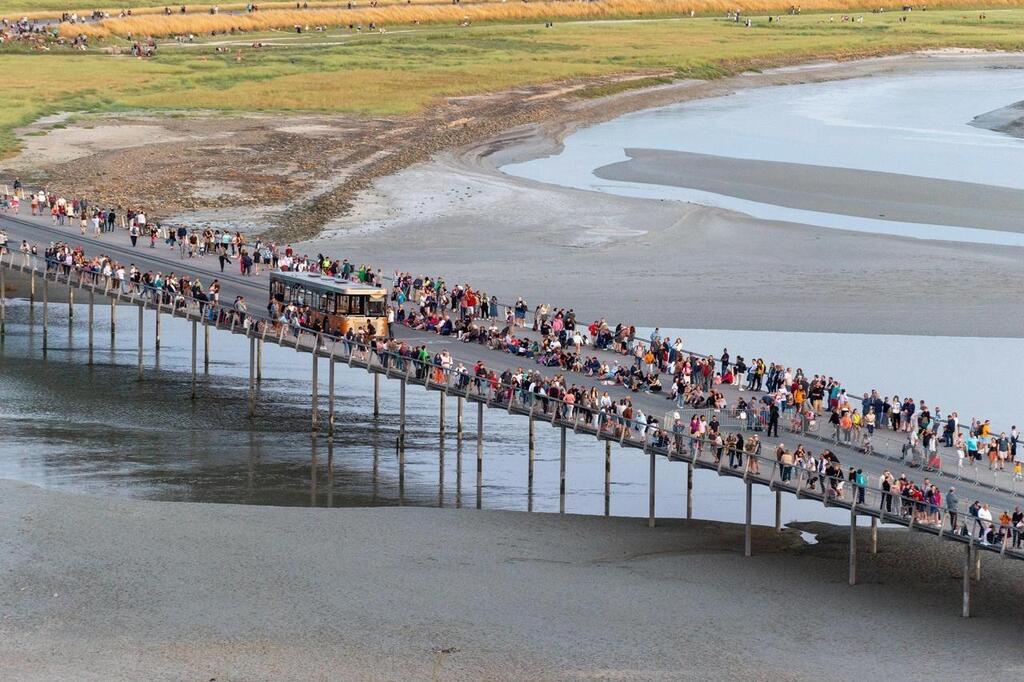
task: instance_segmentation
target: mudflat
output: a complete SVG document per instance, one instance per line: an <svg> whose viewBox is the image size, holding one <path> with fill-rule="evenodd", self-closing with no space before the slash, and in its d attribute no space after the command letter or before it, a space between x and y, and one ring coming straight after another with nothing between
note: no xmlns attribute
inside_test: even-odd
<svg viewBox="0 0 1024 682"><path fill-rule="evenodd" d="M742 558L742 527L714 522L666 521L652 531L644 520L417 508L363 509L308 509L151 502L61 493L0 481L0 609L0 647L6 680L83 679L557 679L585 677L635 679L847 679L858 677L914 679L1008 678L1018 672L1016 637L1024 602L1018 566L988 556L973 595L974 619L959 619L962 549L904 531L881 532L879 555L861 554L858 587L846 586L847 536L843 528L813 526L819 544L805 545L796 532L757 528L752 559ZM907 655L929 664L906 666Z"/></svg>
<svg viewBox="0 0 1024 682"><path fill-rule="evenodd" d="M596 176L605 179L689 188L797 209L894 221L966 227L1016 232L1024 231L1020 216L1024 208L1024 190L883 172L795 163L734 158L670 150L629 148L625 150L630 160L604 166L593 171Z"/></svg>
<svg viewBox="0 0 1024 682"><path fill-rule="evenodd" d="M358 197L352 214L334 221L320 237L297 246L306 253L358 254L358 260L391 269L444 276L449 283L467 282L508 303L523 295L531 307L541 303L575 308L580 317L662 327L997 337L1019 337L1024 302L1014 293L1024 285L1019 248L888 236L758 219L737 212L681 202L623 197L535 182L501 173L500 166L559 152L561 139L577 127L638 106L636 93L605 110L593 102L581 106L576 121L525 125L379 179ZM926 70L1019 67L1024 63L1019 55L943 53L805 66L700 83L682 83L646 92L648 106L717 95L743 88ZM916 188L919 198L934 192L939 208L900 206L920 217L941 218L941 186L925 180Z"/></svg>

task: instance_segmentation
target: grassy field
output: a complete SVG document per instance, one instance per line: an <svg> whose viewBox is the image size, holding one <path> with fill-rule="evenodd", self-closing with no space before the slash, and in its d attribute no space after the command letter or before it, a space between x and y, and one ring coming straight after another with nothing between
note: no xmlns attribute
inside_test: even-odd
<svg viewBox="0 0 1024 682"><path fill-rule="evenodd" d="M0 67L6 75L0 90L0 149L9 152L14 146L12 128L57 111L94 112L136 110L305 111L385 115L415 113L444 96L471 94L559 79L664 69L682 77L711 78L731 73L818 58L849 58L925 48L950 47L1024 49L1024 10L990 11L983 21L976 11L915 12L906 24L895 13L865 15L863 23L829 21L827 16L805 14L768 25L762 18L751 29L719 18L559 23L549 30L537 25L491 24L468 27L410 27L408 31L346 37L338 31L297 37L286 46L254 50L232 47L227 54L214 52L213 46L161 47L158 59L144 60L86 52L18 53L16 45L0 53ZM259 35L246 35L243 42L259 39Z"/></svg>

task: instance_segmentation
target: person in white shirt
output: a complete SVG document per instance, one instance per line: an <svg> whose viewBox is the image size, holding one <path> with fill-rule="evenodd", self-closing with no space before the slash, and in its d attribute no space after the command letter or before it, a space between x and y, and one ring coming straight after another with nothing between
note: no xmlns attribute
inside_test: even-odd
<svg viewBox="0 0 1024 682"><path fill-rule="evenodd" d="M991 527L993 518L988 504L984 504L978 511L978 518L981 523L980 535L979 539L982 544L988 544L986 538L987 531Z"/></svg>

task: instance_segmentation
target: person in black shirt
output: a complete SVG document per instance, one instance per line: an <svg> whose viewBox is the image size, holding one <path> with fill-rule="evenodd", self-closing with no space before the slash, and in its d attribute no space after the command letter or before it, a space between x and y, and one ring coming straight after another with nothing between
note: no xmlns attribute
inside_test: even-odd
<svg viewBox="0 0 1024 682"><path fill-rule="evenodd" d="M778 437L778 432L779 410L777 404L773 401L770 407L767 436L772 437L774 431L774 437Z"/></svg>
<svg viewBox="0 0 1024 682"><path fill-rule="evenodd" d="M1024 512L1022 512L1020 506L1016 506L1011 518L1011 527L1013 548L1020 548L1021 544L1022 536L1019 526L1024 520Z"/></svg>

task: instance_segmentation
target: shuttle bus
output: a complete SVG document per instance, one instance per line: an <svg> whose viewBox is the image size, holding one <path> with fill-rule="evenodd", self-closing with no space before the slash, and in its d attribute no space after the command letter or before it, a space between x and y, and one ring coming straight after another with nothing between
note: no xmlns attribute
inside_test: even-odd
<svg viewBox="0 0 1024 682"><path fill-rule="evenodd" d="M371 328L375 334L386 336L388 331L387 312L387 292L385 288L309 272L272 272L270 276L270 295L282 305L293 303L299 306L308 306L316 320L320 321L324 329L345 334L350 329L357 333Z"/></svg>

